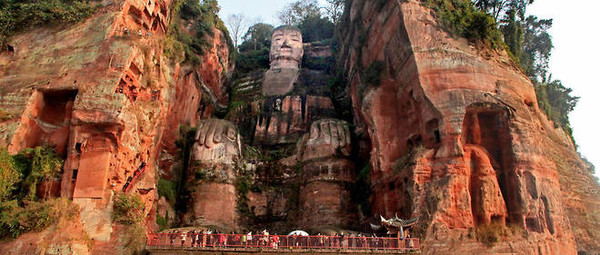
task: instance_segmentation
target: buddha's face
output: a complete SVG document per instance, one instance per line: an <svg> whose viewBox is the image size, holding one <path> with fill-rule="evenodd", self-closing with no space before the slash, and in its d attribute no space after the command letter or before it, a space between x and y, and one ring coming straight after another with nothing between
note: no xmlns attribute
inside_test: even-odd
<svg viewBox="0 0 600 255"><path fill-rule="evenodd" d="M290 67L298 67L303 55L303 49L302 36L299 30L292 28L282 28L275 30L272 36L272 40L271 44L270 55L271 67L281 67L285 68Z"/></svg>

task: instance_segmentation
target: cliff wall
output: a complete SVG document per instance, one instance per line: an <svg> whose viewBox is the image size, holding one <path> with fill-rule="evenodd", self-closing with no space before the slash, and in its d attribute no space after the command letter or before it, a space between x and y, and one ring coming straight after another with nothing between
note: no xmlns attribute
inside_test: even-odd
<svg viewBox="0 0 600 255"><path fill-rule="evenodd" d="M174 158L180 154L174 142L179 136L179 124L193 126L202 115L210 117L213 105L227 104L224 81L232 66L229 62L229 49L224 39L226 35L215 28L199 65L192 65L162 53L168 43L167 36L172 17L170 0L122 0L118 1L102 1L94 14L84 21L66 28L40 28L14 36L9 43L15 51L0 53L0 108L13 117L0 122L0 145L7 147L12 154L26 148L47 144L54 145L65 160L60 196L70 198L82 209L78 218L72 225L79 226L93 242L85 248L77 247L81 253L121 253L128 247L119 241L124 234L123 227L111 221L112 204L116 193L124 191L141 197L144 203L145 231L156 231L157 181L158 177L170 178ZM43 252L46 248L60 245L67 247L78 241L69 239L47 242L48 231L60 231L55 229L46 231L34 237L24 237L3 245L15 253ZM32 245L17 245L33 238ZM159 171L159 164L163 166L164 171ZM199 110L199 105L208 105L204 108Z"/></svg>
<svg viewBox="0 0 600 255"><path fill-rule="evenodd" d="M599 209L597 195L598 187L577 156L573 145L562 130L554 128L537 106L533 85L503 50L474 45L463 39L454 38L440 27L432 11L417 1L356 1L351 2L340 28L341 59L351 98L358 134L370 144L371 183L374 194L371 201L374 212L389 218L396 213L402 218L420 217L421 224L414 229L423 239L423 251L428 254L454 254L462 252L512 252L524 254L574 254L578 251L596 252L598 246L595 240L599 231L592 219ZM486 227L491 225L499 231L506 226L513 230L490 248L476 241L483 238Z"/></svg>

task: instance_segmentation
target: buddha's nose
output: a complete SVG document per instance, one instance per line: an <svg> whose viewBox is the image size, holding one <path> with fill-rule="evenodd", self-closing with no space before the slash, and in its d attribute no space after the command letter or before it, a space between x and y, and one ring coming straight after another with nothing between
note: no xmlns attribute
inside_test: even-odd
<svg viewBox="0 0 600 255"><path fill-rule="evenodd" d="M290 47L289 40L287 39L285 39L282 45L282 47Z"/></svg>

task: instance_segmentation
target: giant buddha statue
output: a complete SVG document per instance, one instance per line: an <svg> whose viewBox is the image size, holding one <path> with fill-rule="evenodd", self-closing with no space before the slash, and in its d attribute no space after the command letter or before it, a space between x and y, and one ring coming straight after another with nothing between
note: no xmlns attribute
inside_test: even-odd
<svg viewBox="0 0 600 255"><path fill-rule="evenodd" d="M294 208L300 208L299 219L288 224L313 229L323 227L350 226L355 218L350 207L350 193L348 189L354 180L354 164L351 159L352 145L349 123L339 120L330 96L329 83L331 76L322 70L311 70L301 67L305 47L300 30L294 27L283 26L274 29L269 56L270 66L268 70L258 70L234 82L232 100L236 102L226 117L231 121L215 119L203 120L198 124L189 175L201 177L192 193L194 218L201 218L213 225L236 225L236 218L247 223L249 215L286 219L285 214L290 211L286 206L288 197L282 193L277 195L274 187L265 187L264 191L254 191L246 200L248 211L241 215L233 214L242 210L235 210L237 193L235 182L248 179L246 166L254 165L251 175L256 186L282 183L277 187L294 186L298 195ZM254 154L277 156L241 160L241 140L260 152ZM243 171L234 168L243 166ZM240 159L242 164L235 164ZM247 174L242 179L240 174Z"/></svg>

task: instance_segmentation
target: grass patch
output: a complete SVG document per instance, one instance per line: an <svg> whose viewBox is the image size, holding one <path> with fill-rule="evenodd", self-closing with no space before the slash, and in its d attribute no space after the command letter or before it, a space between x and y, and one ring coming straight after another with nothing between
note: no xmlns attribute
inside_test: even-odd
<svg viewBox="0 0 600 255"><path fill-rule="evenodd" d="M488 247L492 247L497 243L504 237L507 237L513 234L513 230L501 223L493 223L488 225L478 226L475 230L476 236L478 241L488 246Z"/></svg>

